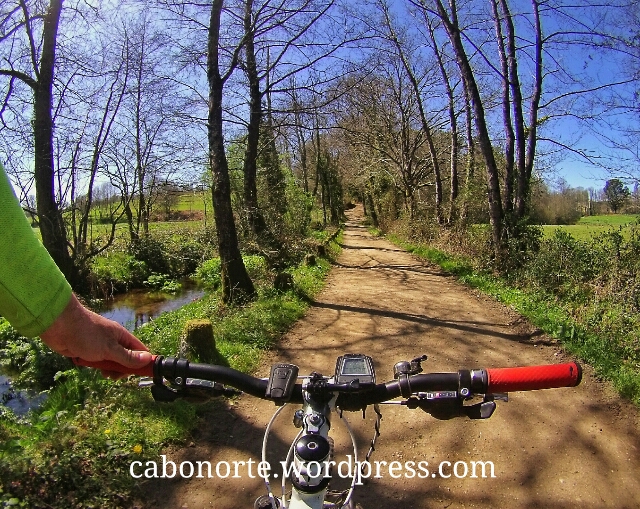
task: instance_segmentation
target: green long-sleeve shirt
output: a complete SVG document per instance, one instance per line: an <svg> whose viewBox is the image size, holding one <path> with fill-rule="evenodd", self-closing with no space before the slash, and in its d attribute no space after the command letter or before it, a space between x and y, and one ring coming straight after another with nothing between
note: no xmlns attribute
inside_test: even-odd
<svg viewBox="0 0 640 509"><path fill-rule="evenodd" d="M46 330L62 312L70 300L72 292L69 284L32 229L14 193L4 170L0 164L0 315L8 320L14 328L27 337L37 336Z"/></svg>

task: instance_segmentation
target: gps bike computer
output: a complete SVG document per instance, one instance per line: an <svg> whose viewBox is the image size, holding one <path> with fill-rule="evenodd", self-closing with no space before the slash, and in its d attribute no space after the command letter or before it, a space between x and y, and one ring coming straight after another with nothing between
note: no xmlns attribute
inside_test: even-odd
<svg viewBox="0 0 640 509"><path fill-rule="evenodd" d="M372 358L363 354L346 354L337 358L335 373L334 377L335 383L342 384L347 384L357 379L362 384L371 383L375 383L375 373Z"/></svg>

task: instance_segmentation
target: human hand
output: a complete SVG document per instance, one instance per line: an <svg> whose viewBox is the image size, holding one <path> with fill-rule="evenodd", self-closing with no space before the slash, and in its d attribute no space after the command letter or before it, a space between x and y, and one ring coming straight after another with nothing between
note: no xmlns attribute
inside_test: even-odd
<svg viewBox="0 0 640 509"><path fill-rule="evenodd" d="M67 357L76 358L91 362L104 361L113 361L129 368L140 368L151 362L153 358L146 346L121 325L86 309L73 294L71 299L63 312L45 332L40 335L41 340L55 351ZM115 379L121 378L126 375L111 371L102 370L103 376Z"/></svg>

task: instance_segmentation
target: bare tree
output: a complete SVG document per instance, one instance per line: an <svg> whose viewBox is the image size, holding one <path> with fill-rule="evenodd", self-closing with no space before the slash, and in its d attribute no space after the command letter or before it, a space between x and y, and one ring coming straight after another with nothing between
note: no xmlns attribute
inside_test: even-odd
<svg viewBox="0 0 640 509"><path fill-rule="evenodd" d="M484 2L465 2L463 15L469 19L469 29L462 23L456 0L451 0L447 7L440 1L411 1L427 17L434 17L442 23L456 56L474 114L478 144L487 170L488 200L492 225L492 234L497 260L509 239L521 235L520 226L529 214L530 188L540 142L587 157L584 152L562 141L562 135L546 136L539 131L555 119L574 118L590 122L602 117L604 109L597 106L596 98L625 85L630 80L614 76L598 80L589 70L593 56L584 54L583 47L594 49L598 61L611 54L617 39L600 28L605 25L609 10L596 2L586 2L582 5L558 4L540 0L531 0L528 10L519 5L515 14L509 0L491 0L488 11ZM499 97L504 136L504 155L498 163L494 153L501 140L497 137L490 138L491 126L487 120L494 106L493 97L485 90L481 93L479 83L482 69L491 80L497 79L501 89ZM572 59L586 58L582 71L561 61L568 56ZM492 20L494 35L492 44L488 20ZM545 34L543 23L550 27ZM614 10L620 7L612 4Z"/></svg>
<svg viewBox="0 0 640 509"><path fill-rule="evenodd" d="M392 20L389 6L385 0L378 0L378 7L382 11L385 27L387 32L386 36L390 39L400 60L408 78L415 96L415 100L418 110L422 128L429 152L434 175L435 203L435 216L438 223L442 224L444 221L442 208L443 194L443 189L441 172L438 152L432 131L431 121L427 118L427 114L423 98L422 88L425 86L420 82L413 64L410 62L409 57L410 52L405 49L406 41L400 40L396 29ZM423 75L428 75L426 74L423 69Z"/></svg>
<svg viewBox="0 0 640 509"><path fill-rule="evenodd" d="M254 286L246 271L239 248L231 201L231 190L228 163L225 152L223 126L223 91L226 83L238 64L240 52L244 45L244 39L237 44L231 54L226 69L222 69L221 53L224 49L221 39L221 18L223 10L223 0L214 0L212 4L208 33L207 73L209 86L209 111L208 120L209 162L213 177L213 201L220 256L222 264L222 283L223 297L226 302L241 301L254 295Z"/></svg>
<svg viewBox="0 0 640 509"><path fill-rule="evenodd" d="M85 71L84 86L73 91L73 99L63 96L57 110L68 109L69 113L58 116L56 143L57 172L59 177L68 172L69 186L69 243L73 262L79 271L85 271L88 260L104 251L111 245L115 237L116 224L122 215L122 208L111 209L110 217L111 229L105 242L94 244L90 228L94 210L94 189L102 164L102 159L126 91L129 69L126 44L122 44L119 52L111 53L107 47L102 46L101 56L93 65L92 77ZM83 119L70 113L75 111L83 111ZM85 69L90 70L89 62L85 62ZM114 64L114 68L106 69L110 63Z"/></svg>
<svg viewBox="0 0 640 509"><path fill-rule="evenodd" d="M444 48L441 48L436 39L436 28L430 18L426 17L425 23L431 48L436 58L440 72L442 81L446 91L451 143L450 144L450 183L449 210L447 222L452 225L456 220L457 206L457 200L459 192L458 162L459 156L459 144L458 117L455 90L457 84L452 81L451 73L446 66ZM467 138L472 142L471 135Z"/></svg>
<svg viewBox="0 0 640 509"><path fill-rule="evenodd" d="M591 134L602 141L608 150L600 155L600 159L587 161L597 168L604 168L612 178L623 177L625 181L636 186L640 179L640 31L640 3L632 1L622 1L618 9L612 9L610 24L606 27L611 35L608 69L616 70L620 79L628 82L622 87L617 87L614 92L603 99L596 107L605 108L612 115L600 117L590 128Z"/></svg>
<svg viewBox="0 0 640 509"><path fill-rule="evenodd" d="M499 174L486 119L484 106L475 77L474 71L462 41L462 36L458 20L458 12L455 0L450 0L450 13L444 6L440 0L435 0L436 9L435 13L440 19L447 33L457 60L465 87L469 95L474 114L479 145L484 158L487 176L488 198L492 231L492 238L496 257L499 261L503 257L504 241L503 229L504 215L501 198ZM424 3L420 5L429 12L433 13Z"/></svg>
<svg viewBox="0 0 640 509"><path fill-rule="evenodd" d="M53 130L53 87L55 79L57 40L59 25L63 7L63 0L51 0L48 5L23 0L14 2L4 2L1 14L0 26L6 27L0 39L5 57L4 65L0 70L0 76L9 77L9 97L13 91L16 79L32 89L33 99L33 145L37 214L43 243L60 269L73 284L79 279L67 247L66 230L61 210L56 199L56 175L54 163Z"/></svg>
<svg viewBox="0 0 640 509"><path fill-rule="evenodd" d="M401 63L392 58L376 69L375 77L356 77L347 81L344 86L349 90L341 102L340 109L345 112L340 119L339 125L352 146L359 150L369 151L379 166L393 181L396 188L402 193L405 209L411 218L416 216L419 190L431 184L429 177L432 173L429 163L428 149L425 150L426 139L421 124L416 97L412 86Z"/></svg>
<svg viewBox="0 0 640 509"><path fill-rule="evenodd" d="M142 234L148 234L151 210L158 194L158 186L166 184L185 162L187 154L193 150L193 142L186 133L190 132L188 122L182 121L182 115L189 110L182 97L182 86L173 79L176 69L172 62L171 45L166 35L157 26L157 22L145 12L140 12L136 18L130 14L125 21L121 35L128 49L127 60L131 75L127 84L123 107L117 121L117 134L110 146L110 159L114 172L110 177L124 193L123 198L131 241L137 241Z"/></svg>
<svg viewBox="0 0 640 509"><path fill-rule="evenodd" d="M267 227L259 210L256 183L258 153L261 145L264 151L273 151L275 147L272 102L272 96L281 93L289 94L289 85L295 84L295 75L305 74L308 80L314 68L321 65L325 59L359 39L360 34L347 30L336 32L333 27L337 22L328 15L335 11L336 0L303 0L275 5L268 1L257 3L252 0L245 0L243 22L245 44L243 64L247 78L249 91L249 116L247 124L247 142L244 163L244 199L250 224L255 233L260 233ZM282 184L279 166L274 163L270 169L266 168L269 187L277 194L282 194L277 190ZM324 82L335 78L339 72L329 73L324 69ZM260 135L267 138L260 143ZM275 163L274 157L270 157L271 162ZM264 111L266 98L266 116Z"/></svg>

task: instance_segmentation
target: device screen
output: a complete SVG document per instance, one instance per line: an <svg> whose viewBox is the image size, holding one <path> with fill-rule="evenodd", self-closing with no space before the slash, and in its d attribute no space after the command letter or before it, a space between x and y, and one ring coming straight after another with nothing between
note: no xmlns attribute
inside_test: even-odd
<svg viewBox="0 0 640 509"><path fill-rule="evenodd" d="M359 358L353 358L349 359L345 359L343 365L342 370L342 374L347 375L368 375L370 374L367 369L367 365L365 359Z"/></svg>

